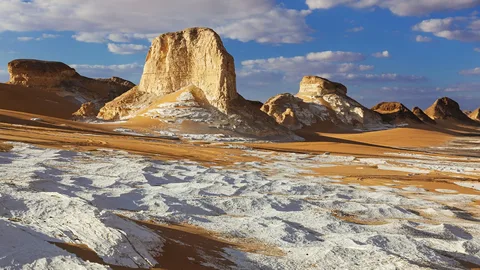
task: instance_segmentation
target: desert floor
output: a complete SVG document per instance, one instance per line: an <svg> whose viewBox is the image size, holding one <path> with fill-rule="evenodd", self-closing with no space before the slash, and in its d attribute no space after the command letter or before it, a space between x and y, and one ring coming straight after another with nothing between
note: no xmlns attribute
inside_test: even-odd
<svg viewBox="0 0 480 270"><path fill-rule="evenodd" d="M137 127L122 123L82 123L8 110L0 111L0 269L28 267L39 269L59 268L116 269L150 268L161 269L258 269L351 269L356 268L381 269L468 269L480 266L480 129L444 123L429 128L413 126L365 133L320 133L309 136L311 141L294 143L238 142L223 140L206 140L202 137L183 138L146 135Z"/></svg>

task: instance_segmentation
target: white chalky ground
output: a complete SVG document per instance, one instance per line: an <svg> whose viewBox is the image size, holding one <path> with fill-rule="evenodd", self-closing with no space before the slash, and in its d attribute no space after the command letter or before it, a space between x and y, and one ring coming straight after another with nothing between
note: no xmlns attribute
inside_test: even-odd
<svg viewBox="0 0 480 270"><path fill-rule="evenodd" d="M422 174L434 170L480 177L479 163L461 159L450 161L423 156L404 156L400 159L359 158L344 156L276 153L245 150L245 155L259 157L259 162L237 163L233 166L208 168L191 161L164 162L119 151L102 150L93 152L79 152L38 148L31 145L15 143L12 151L0 154L0 269L103 269L107 266L84 261L73 254L55 246L50 242L66 242L86 245L95 251L107 264L147 268L157 264L154 258L160 252L164 241L161 236L131 221L118 217L117 213L140 220L158 220L189 223L238 239L246 238L279 248L285 256L270 256L225 249L225 256L236 263L238 269L250 269L463 269L458 260L480 264L480 220L459 209L479 200L480 196L449 193L433 193L414 187L399 189L387 186L370 187L340 184L337 177L319 177L309 176L310 169L323 166L354 165L376 165L382 168ZM362 225L345 221L338 217L338 213L371 222L372 225ZM458 181L460 185L478 189L478 183Z"/></svg>

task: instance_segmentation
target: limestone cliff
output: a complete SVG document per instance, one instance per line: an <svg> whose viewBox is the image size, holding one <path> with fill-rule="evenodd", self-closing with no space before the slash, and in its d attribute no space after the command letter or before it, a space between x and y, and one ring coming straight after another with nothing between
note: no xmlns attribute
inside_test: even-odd
<svg viewBox="0 0 480 270"><path fill-rule="evenodd" d="M258 105L246 100L237 93L234 59L226 50L219 36L213 30L206 28L190 28L178 32L162 34L153 41L147 56L143 74L139 85L111 102L107 103L100 111L98 117L107 120L132 119L140 117L146 117L167 123L180 125L187 122L193 122L225 130L235 131L244 134L263 137L280 136L287 136L292 135L288 130L278 125L269 117L259 110Z"/></svg>
<svg viewBox="0 0 480 270"><path fill-rule="evenodd" d="M139 91L142 92L154 93L160 96L172 93L189 85L194 85L204 91L209 103L224 113L228 113L230 102L238 97L236 89L236 81L234 61L233 57L227 52L220 38L213 30L206 28L190 28L177 32L164 34L154 39L146 59L144 70L139 86Z"/></svg>
<svg viewBox="0 0 480 270"><path fill-rule="evenodd" d="M117 97L136 85L126 80L117 77L113 77L108 79L94 79L82 76L76 72L76 70L63 63L30 59L19 59L11 61L8 65L8 70L11 77L7 84L21 86L30 88L34 91L47 91L69 99L75 101L78 107L75 109L79 109L74 115L77 119L82 117L82 113L87 113L91 116L97 113L99 109L107 102ZM86 104L79 108L84 102Z"/></svg>
<svg viewBox="0 0 480 270"><path fill-rule="evenodd" d="M293 130L311 127L314 126L318 129L322 129L322 125L329 128L333 125L342 128L354 128L363 129L378 128L384 125L380 114L370 110L351 98L347 96L347 89L344 85L316 76L305 76L300 83L300 89L296 97L286 94L279 95L272 98L264 104L262 110L274 118L279 123ZM295 118L295 121L288 119ZM287 119L289 124L286 124Z"/></svg>

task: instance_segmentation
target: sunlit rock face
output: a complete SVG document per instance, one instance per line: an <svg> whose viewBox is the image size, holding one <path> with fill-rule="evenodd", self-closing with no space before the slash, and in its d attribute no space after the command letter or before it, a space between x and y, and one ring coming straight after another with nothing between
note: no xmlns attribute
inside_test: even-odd
<svg viewBox="0 0 480 270"><path fill-rule="evenodd" d="M478 108L471 113L469 115L470 118L476 121L480 121L480 108Z"/></svg>
<svg viewBox="0 0 480 270"><path fill-rule="evenodd" d="M132 82L116 77L104 79L94 79L82 76L69 66L61 62L46 61L31 59L18 59L11 61L8 65L8 69L10 77L8 84L21 86L30 88L34 91L38 90L51 92L63 97L77 106L78 111L74 113L73 117L78 120L85 118L90 118L95 117L101 107L106 103L114 99L129 90L135 86Z"/></svg>
<svg viewBox="0 0 480 270"><path fill-rule="evenodd" d="M139 85L111 102L107 103L100 111L98 117L107 120L125 120L140 117L146 117L168 123L185 123L192 122L203 124L220 129L261 137L283 137L288 140L292 139L293 133L278 124L261 111L258 103L246 100L237 93L234 59L226 50L218 34L208 28L189 28L181 31L163 34L153 40L151 47L147 55L143 74ZM192 98L187 101L182 99L185 95Z"/></svg>
<svg viewBox="0 0 480 270"><path fill-rule="evenodd" d="M151 47L146 59L144 70L139 86L139 92L153 93L161 96L172 93L190 85L194 85L204 91L206 97L211 104L219 110L225 113L228 113L230 102L238 97L236 86L236 79L234 61L233 57L227 52L219 36L213 30L206 28L191 28L177 32L164 34L153 40Z"/></svg>
<svg viewBox="0 0 480 270"><path fill-rule="evenodd" d="M300 83L300 88L298 94L294 96L287 94L283 94L273 97L263 105L262 110L275 119L278 123L287 127L293 130L308 128L315 130L331 129L333 126L343 128L375 129L380 128L384 125L381 115L365 107L353 99L347 96L347 88L342 84L319 77L315 76L305 76Z"/></svg>
<svg viewBox="0 0 480 270"><path fill-rule="evenodd" d="M335 82L316 76L304 76L300 84L300 89L298 93L299 96L323 96L329 94L347 95L347 88L342 84Z"/></svg>
<svg viewBox="0 0 480 270"><path fill-rule="evenodd" d="M460 109L460 105L455 101L447 97L443 97L435 101L433 105L428 108L425 112L430 118L437 120L444 120L451 119L463 122L475 124L475 122Z"/></svg>

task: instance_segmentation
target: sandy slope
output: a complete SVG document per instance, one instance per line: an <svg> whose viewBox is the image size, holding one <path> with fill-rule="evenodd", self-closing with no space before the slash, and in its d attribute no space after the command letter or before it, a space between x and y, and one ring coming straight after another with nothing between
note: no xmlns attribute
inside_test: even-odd
<svg viewBox="0 0 480 270"><path fill-rule="evenodd" d="M61 118L70 118L73 112L75 112L80 106L77 101L72 98L74 97L69 98L60 96L55 93L35 88L30 88L19 86L0 83L0 109L31 113L35 114Z"/></svg>

